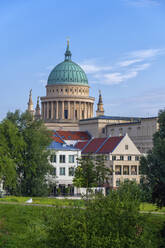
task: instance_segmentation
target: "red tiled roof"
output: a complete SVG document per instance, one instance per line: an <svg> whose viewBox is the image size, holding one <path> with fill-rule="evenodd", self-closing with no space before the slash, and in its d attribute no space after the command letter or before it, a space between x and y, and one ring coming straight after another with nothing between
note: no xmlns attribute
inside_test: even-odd
<svg viewBox="0 0 165 248"><path fill-rule="evenodd" d="M53 134L52 139L57 142L60 143L64 144L64 141L59 137L55 134Z"/></svg>
<svg viewBox="0 0 165 248"><path fill-rule="evenodd" d="M56 131L57 134L64 140L85 140L83 141L88 140L90 140L91 137L90 136L88 133L89 132L74 131Z"/></svg>
<svg viewBox="0 0 165 248"><path fill-rule="evenodd" d="M104 143L107 138L95 138L93 139L92 139L82 152L83 153L87 153L85 154L90 153L95 153L99 147Z"/></svg>
<svg viewBox="0 0 165 248"><path fill-rule="evenodd" d="M108 139L107 140L103 146L98 150L97 154L100 154L111 153L120 142L123 138L123 136L120 136L116 137L111 137Z"/></svg>
<svg viewBox="0 0 165 248"><path fill-rule="evenodd" d="M77 142L75 146L75 148L77 148L81 150L83 149L88 142L89 141L84 141L86 142Z"/></svg>

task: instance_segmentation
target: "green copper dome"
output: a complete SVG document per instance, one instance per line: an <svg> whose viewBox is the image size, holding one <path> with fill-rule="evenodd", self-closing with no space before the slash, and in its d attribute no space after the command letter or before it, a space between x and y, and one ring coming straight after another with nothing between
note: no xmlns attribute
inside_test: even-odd
<svg viewBox="0 0 165 248"><path fill-rule="evenodd" d="M48 78L48 82L46 83L49 85L59 84L63 84L70 85L70 84L77 85L88 85L88 80L86 75L82 68L71 60L71 55L72 55L69 49L69 41L67 44L67 48L65 54L65 60L61 63L56 66L51 72Z"/></svg>

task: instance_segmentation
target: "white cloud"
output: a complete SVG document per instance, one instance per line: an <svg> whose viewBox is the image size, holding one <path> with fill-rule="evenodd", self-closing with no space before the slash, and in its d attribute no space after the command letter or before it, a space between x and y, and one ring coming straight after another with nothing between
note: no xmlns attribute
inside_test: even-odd
<svg viewBox="0 0 165 248"><path fill-rule="evenodd" d="M104 83L107 84L118 84L131 78L133 78L137 76L137 71L129 71L131 72L123 73L118 73L120 72L105 74L104 77Z"/></svg>
<svg viewBox="0 0 165 248"><path fill-rule="evenodd" d="M92 63L90 59L89 61L85 61L81 64L80 62L80 65L86 73L92 74L100 71L108 71L112 69L112 67L110 66L99 66L97 65Z"/></svg>
<svg viewBox="0 0 165 248"><path fill-rule="evenodd" d="M115 84L119 84L133 78L137 77L141 71L147 70L152 64L154 58L158 57L157 56L165 54L165 50L163 49L144 49L142 50L132 51L124 56L124 59L120 59L119 62L115 63L112 65L98 65L95 60L86 61L82 63L80 63L85 72L89 75L90 81L91 82L97 84L111 84L109 85Z"/></svg>
<svg viewBox="0 0 165 248"><path fill-rule="evenodd" d="M148 58L152 58L154 57L165 53L164 49L143 49L145 50L140 50L131 52L129 55L134 58L143 60Z"/></svg>
<svg viewBox="0 0 165 248"><path fill-rule="evenodd" d="M140 59L134 59L132 60L127 60L119 62L119 66L124 67L130 66L130 65L143 61Z"/></svg>
<svg viewBox="0 0 165 248"><path fill-rule="evenodd" d="M124 0L124 2L130 5L137 7L143 7L154 6L158 6L160 5L160 1L158 0Z"/></svg>

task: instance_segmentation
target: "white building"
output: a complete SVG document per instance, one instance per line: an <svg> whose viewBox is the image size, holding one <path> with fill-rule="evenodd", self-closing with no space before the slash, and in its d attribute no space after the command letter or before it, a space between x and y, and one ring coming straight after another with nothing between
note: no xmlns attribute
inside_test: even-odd
<svg viewBox="0 0 165 248"><path fill-rule="evenodd" d="M53 194L56 195L57 193L64 194L68 193L73 194L74 194L73 178L75 169L76 168L78 164L78 160L77 159L81 157L81 152L79 149L72 147L74 146L69 146L65 143L59 140L58 141L60 142L53 141L49 147L50 148L47 148L51 150L50 161L52 165L54 168L54 174L53 178L51 178L56 184L54 187Z"/></svg>

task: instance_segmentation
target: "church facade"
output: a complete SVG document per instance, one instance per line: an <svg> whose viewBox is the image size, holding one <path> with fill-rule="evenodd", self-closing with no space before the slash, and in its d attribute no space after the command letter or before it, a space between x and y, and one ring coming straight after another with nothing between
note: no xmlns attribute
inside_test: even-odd
<svg viewBox="0 0 165 248"><path fill-rule="evenodd" d="M97 137L99 138L109 136L122 136L127 133L141 152L145 153L152 148L152 136L158 129L157 117L146 118L136 117L131 117L109 116L104 115L103 102L101 92L99 92L99 100L97 105L96 116L94 114L94 97L89 96L89 86L87 77L82 68L71 59L72 55L69 46L69 42L68 40L64 60L64 61L58 64L50 73L46 87L46 96L40 97L41 103L41 114L40 112L39 97L37 100L37 105L35 111L33 110L32 93L30 91L28 106L28 111L36 116L36 118L42 118L48 129L55 130L78 131L88 131L93 137Z"/></svg>

